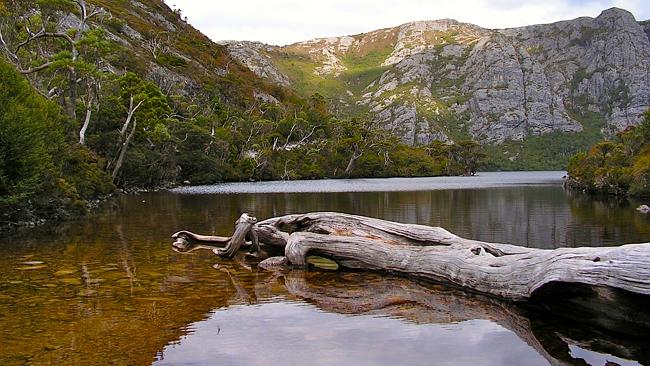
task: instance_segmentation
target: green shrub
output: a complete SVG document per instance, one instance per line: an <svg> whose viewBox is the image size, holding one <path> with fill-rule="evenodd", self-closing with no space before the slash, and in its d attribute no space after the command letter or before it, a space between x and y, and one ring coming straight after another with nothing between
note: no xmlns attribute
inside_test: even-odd
<svg viewBox="0 0 650 366"><path fill-rule="evenodd" d="M31 87L28 82L9 65L0 61L0 153L0 220L4 224L24 220L34 220L42 218L58 218L83 211L78 208L85 205L84 200L93 198L111 191L113 187L96 157L84 147L69 144L67 140L69 124L57 105L37 94Z"/></svg>
<svg viewBox="0 0 650 366"><path fill-rule="evenodd" d="M586 152L580 152L572 157L568 166L569 177L568 182L570 186L589 192L619 195L650 196L650 112L646 112L643 121L638 125L618 134L616 141L605 141L599 142L593 146Z"/></svg>
<svg viewBox="0 0 650 366"><path fill-rule="evenodd" d="M187 65L187 61L183 58L172 54L163 54L158 57L157 57L156 61L162 66L171 67L173 68L178 67L183 67Z"/></svg>

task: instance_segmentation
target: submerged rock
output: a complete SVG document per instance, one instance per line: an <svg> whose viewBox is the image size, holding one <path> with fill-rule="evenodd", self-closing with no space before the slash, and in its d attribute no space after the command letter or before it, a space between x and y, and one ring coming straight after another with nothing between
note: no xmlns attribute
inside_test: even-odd
<svg viewBox="0 0 650 366"><path fill-rule="evenodd" d="M279 256L275 257L271 257L266 259L262 261L258 264L258 267L262 269L268 270L287 267L289 264L287 257L283 256Z"/></svg>

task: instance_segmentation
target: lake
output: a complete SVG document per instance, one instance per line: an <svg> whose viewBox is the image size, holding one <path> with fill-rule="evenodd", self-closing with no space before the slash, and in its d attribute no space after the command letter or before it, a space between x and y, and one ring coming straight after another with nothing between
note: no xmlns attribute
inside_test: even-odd
<svg viewBox="0 0 650 366"><path fill-rule="evenodd" d="M505 172L466 177L410 178L241 183L179 188L169 191L115 197L88 219L21 231L4 237L0 244L0 365L74 364L79 365L288 365L299 363L314 365L523 365L573 364L605 365L606 361L622 365L650 364L649 338L625 336L590 326L587 319L568 319L446 286L368 272L311 270L268 272L256 269L256 263L221 259L204 250L185 255L170 250L170 234L181 229L212 235L229 235L239 214L249 212L261 219L298 212L337 211L403 222L441 226L463 237L542 248L615 245L650 241L650 218L633 210L641 202L604 200L564 191L561 185L564 172Z"/></svg>

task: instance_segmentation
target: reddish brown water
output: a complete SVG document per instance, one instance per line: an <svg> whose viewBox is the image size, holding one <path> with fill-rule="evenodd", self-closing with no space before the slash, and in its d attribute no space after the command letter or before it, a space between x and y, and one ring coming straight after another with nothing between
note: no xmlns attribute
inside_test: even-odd
<svg viewBox="0 0 650 366"><path fill-rule="evenodd" d="M532 313L514 305L440 286L371 273L334 273L322 271L294 271L275 274L258 270L254 264L222 260L209 253L179 254L170 250L169 234L181 228L207 234L228 235L241 212L253 212L259 219L296 212L331 210L367 215L391 220L441 226L464 237L549 248L561 246L606 245L650 241L650 219L634 211L635 202L611 203L567 195L557 183L551 185L387 192L206 194L196 195L163 192L118 198L92 218L59 226L25 231L2 240L0 247L0 365L49 364L102 365L190 364L197 365L289 365L297 363L316 365L437 365L543 365L554 363L605 365L606 360L624 364L648 364L647 340L622 337L546 314Z"/></svg>

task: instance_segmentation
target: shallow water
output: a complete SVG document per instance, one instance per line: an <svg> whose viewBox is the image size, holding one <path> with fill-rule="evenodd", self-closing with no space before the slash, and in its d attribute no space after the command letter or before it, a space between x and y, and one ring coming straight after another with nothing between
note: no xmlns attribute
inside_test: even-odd
<svg viewBox="0 0 650 366"><path fill-rule="evenodd" d="M170 251L170 233L182 229L213 235L228 235L241 212L252 212L260 219L291 213L314 211L339 211L405 222L441 226L468 238L548 248L564 246L597 246L650 241L650 218L634 211L637 202L607 202L565 193L560 186L563 172L494 173L473 177L334 181L333 192L323 192L324 182L232 184L119 197L90 219L54 227L23 231L0 241L0 364L165 364L285 365L298 362L320 365L468 364L475 365L527 365L559 363L604 365L607 360L623 364L648 364L647 339L628 338L495 300L442 286L371 273L304 271L272 273L257 270L254 263L222 260L207 252L180 254ZM267 193L284 186L298 193ZM236 186L246 193L234 193Z"/></svg>

